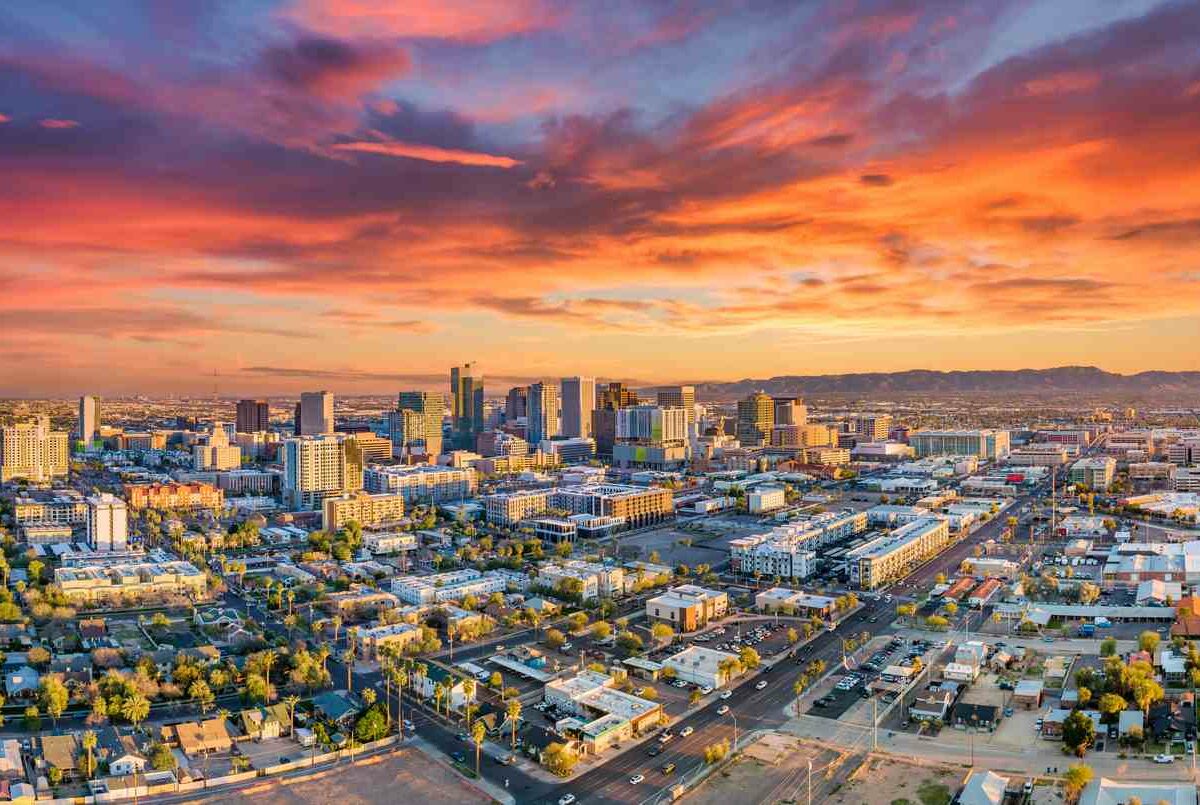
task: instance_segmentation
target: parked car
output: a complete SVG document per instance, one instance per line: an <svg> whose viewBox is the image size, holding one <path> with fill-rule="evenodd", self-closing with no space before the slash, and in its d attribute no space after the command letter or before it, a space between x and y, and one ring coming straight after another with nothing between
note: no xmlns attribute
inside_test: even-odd
<svg viewBox="0 0 1200 805"><path fill-rule="evenodd" d="M639 784L645 780L645 776L639 773L631 777L628 781L632 784L635 785Z"/></svg>
<svg viewBox="0 0 1200 805"><path fill-rule="evenodd" d="M724 690L720 695L719 699L725 700L729 699L732 695L733 692L730 690Z"/></svg>
<svg viewBox="0 0 1200 805"><path fill-rule="evenodd" d="M403 725L404 731L409 732L415 732L415 726L413 722L409 720L404 720Z"/></svg>
<svg viewBox="0 0 1200 805"><path fill-rule="evenodd" d="M768 684L767 680L761 680L755 684L755 688L760 691L766 688Z"/></svg>
<svg viewBox="0 0 1200 805"><path fill-rule="evenodd" d="M680 732L680 737L686 737L694 733L694 729L692 726L685 726Z"/></svg>
<svg viewBox="0 0 1200 805"><path fill-rule="evenodd" d="M558 805L573 805L576 801L576 797L572 794L569 793L562 796L558 801Z"/></svg>
<svg viewBox="0 0 1200 805"><path fill-rule="evenodd" d="M1153 757L1154 762L1160 764L1168 764L1173 762L1174 758L1172 755L1160 754Z"/></svg>
<svg viewBox="0 0 1200 805"><path fill-rule="evenodd" d="M701 686L700 691L702 695L707 695L712 693L714 689L710 686L706 685L702 687Z"/></svg>
<svg viewBox="0 0 1200 805"><path fill-rule="evenodd" d="M717 711L718 715L724 715L729 713L730 709L728 705L722 705Z"/></svg>

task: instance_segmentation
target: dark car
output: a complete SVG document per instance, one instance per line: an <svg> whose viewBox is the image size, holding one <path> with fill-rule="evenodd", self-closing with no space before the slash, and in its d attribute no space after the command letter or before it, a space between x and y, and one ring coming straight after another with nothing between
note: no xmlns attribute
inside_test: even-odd
<svg viewBox="0 0 1200 805"><path fill-rule="evenodd" d="M662 753L663 749L663 745L655 743L657 744L652 745L648 751L649 756L656 756Z"/></svg>
<svg viewBox="0 0 1200 805"><path fill-rule="evenodd" d="M466 763L466 758L463 752L461 751L453 753L452 758L456 763Z"/></svg>

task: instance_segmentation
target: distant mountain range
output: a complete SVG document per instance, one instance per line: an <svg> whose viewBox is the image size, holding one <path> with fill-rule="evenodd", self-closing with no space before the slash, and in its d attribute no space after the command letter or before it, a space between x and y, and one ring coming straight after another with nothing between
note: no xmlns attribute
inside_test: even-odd
<svg viewBox="0 0 1200 805"><path fill-rule="evenodd" d="M1046 369L1029 369L1006 371L954 371L910 370L900 372L802 376L779 376L770 378L696 384L697 398L723 400L738 398L760 389L773 396L839 394L887 395L892 394L1048 393L1141 394L1200 393L1200 371L1182 372L1148 371L1130 375L1122 375L1087 366L1070 366Z"/></svg>

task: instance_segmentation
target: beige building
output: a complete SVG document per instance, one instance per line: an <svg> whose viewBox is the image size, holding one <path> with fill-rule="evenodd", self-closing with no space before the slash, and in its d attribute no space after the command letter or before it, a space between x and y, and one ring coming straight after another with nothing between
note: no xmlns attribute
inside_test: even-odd
<svg viewBox="0 0 1200 805"><path fill-rule="evenodd" d="M325 434L317 436L304 436L285 440L282 445L284 474L281 485L285 505L300 509L316 509L328 498L363 489L363 464L362 455L353 437Z"/></svg>
<svg viewBox="0 0 1200 805"><path fill-rule="evenodd" d="M202 597L208 588L205 574L189 562L174 561L162 563L127 563L104 566L62 567L55 569L55 582L69 600L77 602L92 602L161 594L182 594Z"/></svg>
<svg viewBox="0 0 1200 805"><path fill-rule="evenodd" d="M849 551L846 556L849 566L851 583L863 589L873 589L901 576L918 563L935 555L950 543L949 520L932 516L910 522L896 529L887 535L879 537Z"/></svg>
<svg viewBox="0 0 1200 805"><path fill-rule="evenodd" d="M736 436L743 447L762 446L768 442L775 420L775 402L770 396L762 392L756 392L737 402Z"/></svg>
<svg viewBox="0 0 1200 805"><path fill-rule="evenodd" d="M405 623L399 623L358 630L357 635L359 650L363 659L370 661L379 661L381 649L393 649L398 652L403 652L409 645L419 642L422 636L421 629L417 626Z"/></svg>
<svg viewBox="0 0 1200 805"><path fill-rule="evenodd" d="M707 589L696 585L687 584L672 588L667 592L648 600L645 608L648 619L654 622L665 622L680 632L690 632L703 627L712 621L724 617L728 610L728 595L724 592Z"/></svg>
<svg viewBox="0 0 1200 805"><path fill-rule="evenodd" d="M325 499L323 506L323 528L328 531L340 529L352 520L357 521L364 528L376 528L402 520L405 512L405 503L403 495L396 493L373 494L361 490L338 497Z"/></svg>
<svg viewBox="0 0 1200 805"><path fill-rule="evenodd" d="M518 492L494 494L486 496L484 501L487 521L496 525L511 526L526 518L544 513L549 506L550 490L523 490Z"/></svg>
<svg viewBox="0 0 1200 805"><path fill-rule="evenodd" d="M197 471L216 471L236 469L241 466L241 448L236 445L232 445L222 423L216 422L213 426L213 432L208 438L206 444L193 446L193 469Z"/></svg>
<svg viewBox="0 0 1200 805"><path fill-rule="evenodd" d="M655 487L650 488L607 484L587 484L578 486L556 488L550 498L550 508L562 509L571 514L588 514L620 518L631 528L652 524L674 516L674 500L671 490Z"/></svg>
<svg viewBox="0 0 1200 805"><path fill-rule="evenodd" d="M0 427L0 483L20 478L41 484L68 473L68 434L64 431L51 430L49 416L39 415L31 420L12 423Z"/></svg>
<svg viewBox="0 0 1200 805"><path fill-rule="evenodd" d="M178 483L126 484L123 488L124 494L131 508L136 510L145 508L162 509L193 509L197 508L214 509L221 509L225 500L223 491L207 483L196 482L192 483Z"/></svg>

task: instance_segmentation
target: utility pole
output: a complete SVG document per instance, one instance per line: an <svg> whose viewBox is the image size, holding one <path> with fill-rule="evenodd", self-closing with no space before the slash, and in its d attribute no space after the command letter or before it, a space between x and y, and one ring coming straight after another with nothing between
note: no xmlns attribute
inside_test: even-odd
<svg viewBox="0 0 1200 805"><path fill-rule="evenodd" d="M872 696L873 714L872 739L873 747L872 752L878 752L878 722L877 707L878 701L877 697Z"/></svg>
<svg viewBox="0 0 1200 805"><path fill-rule="evenodd" d="M809 757L807 764L808 771L807 776L807 805L812 805L812 775L813 771L812 766L812 759Z"/></svg>

